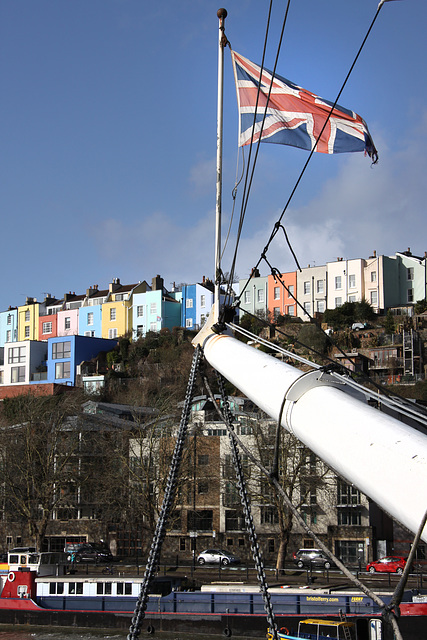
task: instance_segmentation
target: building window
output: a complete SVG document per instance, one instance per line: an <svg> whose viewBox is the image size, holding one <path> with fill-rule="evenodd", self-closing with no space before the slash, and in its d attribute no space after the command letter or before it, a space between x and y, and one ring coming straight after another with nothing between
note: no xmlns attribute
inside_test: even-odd
<svg viewBox="0 0 427 640"><path fill-rule="evenodd" d="M115 321L116 319L116 308L110 308L110 321Z"/></svg>
<svg viewBox="0 0 427 640"><path fill-rule="evenodd" d="M42 325L42 334L48 334L52 333L52 322L43 322Z"/></svg>
<svg viewBox="0 0 427 640"><path fill-rule="evenodd" d="M348 299L349 302L351 303L355 303L356 301L356 296L354 295L350 295Z"/></svg>
<svg viewBox="0 0 427 640"><path fill-rule="evenodd" d="M337 505L341 506L354 505L360 505L361 501L360 495L360 491L355 487L341 480L338 480L337 489Z"/></svg>
<svg viewBox="0 0 427 640"><path fill-rule="evenodd" d="M11 330L8 330L6 333L6 342L11 342Z"/></svg>
<svg viewBox="0 0 427 640"><path fill-rule="evenodd" d="M290 297L293 297L294 295L294 285L289 285L288 289L288 293Z"/></svg>
<svg viewBox="0 0 427 640"><path fill-rule="evenodd" d="M342 304L342 298L340 297L336 297L335 300L335 308L337 308L341 306Z"/></svg>
<svg viewBox="0 0 427 640"><path fill-rule="evenodd" d="M324 313L325 309L325 302L324 300L321 300L317 301L317 312L322 313Z"/></svg>
<svg viewBox="0 0 427 640"><path fill-rule="evenodd" d="M295 305L289 305L287 308L287 315L294 316L295 314Z"/></svg>
<svg viewBox="0 0 427 640"><path fill-rule="evenodd" d="M25 326L25 338L29 338L30 336L30 328L29 326Z"/></svg>
<svg viewBox="0 0 427 640"><path fill-rule="evenodd" d="M70 361L65 361L67 362L59 362L55 364L55 379L63 379L70 378Z"/></svg>
<svg viewBox="0 0 427 640"><path fill-rule="evenodd" d="M274 307L273 312L274 319L275 319L276 321L280 314L280 308L278 307Z"/></svg>
<svg viewBox="0 0 427 640"><path fill-rule="evenodd" d="M117 328L113 328L108 330L108 335L109 339L113 339L117 337L118 333L118 332Z"/></svg>
<svg viewBox="0 0 427 640"><path fill-rule="evenodd" d="M361 509L355 509L351 508L349 509L346 508L342 509L338 509L338 525L361 525Z"/></svg>
<svg viewBox="0 0 427 640"><path fill-rule="evenodd" d="M341 276L335 276L335 289L341 289L342 287L342 280Z"/></svg>
<svg viewBox="0 0 427 640"><path fill-rule="evenodd" d="M311 303L309 302L305 302L304 305L304 310L307 315L311 313Z"/></svg>
<svg viewBox="0 0 427 640"><path fill-rule="evenodd" d="M137 329L136 333L137 337L143 336L144 334L144 329L143 325L137 325Z"/></svg>
<svg viewBox="0 0 427 640"><path fill-rule="evenodd" d="M204 480L199 480L198 483L198 494L207 494L209 491L209 485L208 481Z"/></svg>
<svg viewBox="0 0 427 640"><path fill-rule="evenodd" d="M371 282L376 282L377 280L377 273L376 271L372 271L371 274L371 279L370 277Z"/></svg>
<svg viewBox="0 0 427 640"><path fill-rule="evenodd" d="M200 454L198 457L198 465L201 466L205 466L209 464L209 455L207 454Z"/></svg>
<svg viewBox="0 0 427 640"><path fill-rule="evenodd" d="M66 341L64 342L54 342L52 345L52 359L63 359L71 357L71 341Z"/></svg>
<svg viewBox="0 0 427 640"><path fill-rule="evenodd" d="M137 305L137 317L143 317L143 305L139 305L138 307Z"/></svg>
<svg viewBox="0 0 427 640"><path fill-rule="evenodd" d="M310 281L305 281L304 284L304 294L306 295L310 294Z"/></svg>
<svg viewBox="0 0 427 640"><path fill-rule="evenodd" d="M30 320L30 312L31 311L27 310L25 312L25 322L29 322Z"/></svg>
<svg viewBox="0 0 427 640"><path fill-rule="evenodd" d="M280 298L280 287L274 287L274 300L279 300Z"/></svg>
<svg viewBox="0 0 427 640"><path fill-rule="evenodd" d="M25 362L26 347L15 347L14 348L10 348L8 351L8 363L11 364L21 363Z"/></svg>
<svg viewBox="0 0 427 640"><path fill-rule="evenodd" d="M185 551L186 549L186 539L184 538L180 538L179 543L179 550L181 551Z"/></svg>
<svg viewBox="0 0 427 640"><path fill-rule="evenodd" d="M157 302L156 304L155 302L150 304L150 314L156 314L157 312Z"/></svg>
<svg viewBox="0 0 427 640"><path fill-rule="evenodd" d="M186 328L192 328L193 324L193 322L192 318L187 318L186 321Z"/></svg>
<svg viewBox="0 0 427 640"><path fill-rule="evenodd" d="M88 326L92 326L94 322L94 316L93 312L89 312L87 316L87 324Z"/></svg>
<svg viewBox="0 0 427 640"><path fill-rule="evenodd" d="M250 291L245 291L244 294L244 300L245 304L250 304L251 300Z"/></svg>
<svg viewBox="0 0 427 640"><path fill-rule="evenodd" d="M4 384L4 371L2 370L0 370L0 384Z"/></svg>
<svg viewBox="0 0 427 640"><path fill-rule="evenodd" d="M258 289L257 292L257 299L258 303L263 303L264 301L264 290L262 289Z"/></svg>
<svg viewBox="0 0 427 640"><path fill-rule="evenodd" d="M378 297L376 289L375 291L370 291L370 304L373 306L377 306L378 302Z"/></svg>
<svg viewBox="0 0 427 640"><path fill-rule="evenodd" d="M200 298L200 304L201 308L204 308L206 305L206 297L205 295L201 295Z"/></svg>
<svg viewBox="0 0 427 640"><path fill-rule="evenodd" d="M191 298L187 298L186 301L186 308L193 308L193 299Z"/></svg>
<svg viewBox="0 0 427 640"><path fill-rule="evenodd" d="M411 267L407 269L407 279L411 281L414 280L414 269L415 268Z"/></svg>
<svg viewBox="0 0 427 640"><path fill-rule="evenodd" d="M324 292L324 283L323 279L321 280L317 280L316 285L316 290L318 294L323 294Z"/></svg>
<svg viewBox="0 0 427 640"><path fill-rule="evenodd" d="M275 551L275 538L271 539L272 538L268 539L268 553L274 553Z"/></svg>
<svg viewBox="0 0 427 640"><path fill-rule="evenodd" d="M12 367L11 370L11 383L25 382L25 369L24 365L19 367Z"/></svg>
<svg viewBox="0 0 427 640"><path fill-rule="evenodd" d="M413 289L408 289L408 297L407 301L410 303L414 302L414 296Z"/></svg>
<svg viewBox="0 0 427 640"><path fill-rule="evenodd" d="M278 524L279 521L278 516L278 511L276 507L268 506L264 507L261 507L261 524Z"/></svg>
<svg viewBox="0 0 427 640"><path fill-rule="evenodd" d="M157 331L157 322L151 322L150 325L150 331L155 332Z"/></svg>
<svg viewBox="0 0 427 640"><path fill-rule="evenodd" d="M71 318L69 317L65 317L64 322L64 328L65 330L69 330L71 327Z"/></svg>
<svg viewBox="0 0 427 640"><path fill-rule="evenodd" d="M122 294L116 294L115 297L115 301L122 301L124 299L124 295Z"/></svg>
<svg viewBox="0 0 427 640"><path fill-rule="evenodd" d="M8 314L7 319L7 324L10 325L11 323L12 318L11 314Z"/></svg>
<svg viewBox="0 0 427 640"><path fill-rule="evenodd" d="M355 288L356 286L356 276L354 274L350 274L352 275L349 275L349 288Z"/></svg>

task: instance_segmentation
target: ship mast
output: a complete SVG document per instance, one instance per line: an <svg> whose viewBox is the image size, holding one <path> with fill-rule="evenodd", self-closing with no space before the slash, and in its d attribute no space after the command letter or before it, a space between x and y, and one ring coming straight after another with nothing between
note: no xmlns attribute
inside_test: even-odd
<svg viewBox="0 0 427 640"><path fill-rule="evenodd" d="M223 91L224 69L224 51L227 41L224 30L224 25L227 12L223 7L216 12L219 20L218 64L218 90L217 113L217 159L216 168L217 172L216 185L216 212L215 235L215 265L214 314L214 321L217 322L219 314L219 296L221 280L221 227L222 205L222 155L223 133Z"/></svg>

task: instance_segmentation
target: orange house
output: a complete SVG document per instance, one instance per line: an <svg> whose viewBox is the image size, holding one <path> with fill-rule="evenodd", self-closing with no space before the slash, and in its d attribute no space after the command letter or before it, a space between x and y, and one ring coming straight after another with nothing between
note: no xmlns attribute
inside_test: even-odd
<svg viewBox="0 0 427 640"><path fill-rule="evenodd" d="M52 314L50 315L39 316L39 340L43 341L49 338L57 337L57 321L58 317L57 314Z"/></svg>
<svg viewBox="0 0 427 640"><path fill-rule="evenodd" d="M268 277L268 310L274 319L281 315L297 316L297 306L296 302L297 294L297 276L296 271L280 274L280 280L270 275Z"/></svg>

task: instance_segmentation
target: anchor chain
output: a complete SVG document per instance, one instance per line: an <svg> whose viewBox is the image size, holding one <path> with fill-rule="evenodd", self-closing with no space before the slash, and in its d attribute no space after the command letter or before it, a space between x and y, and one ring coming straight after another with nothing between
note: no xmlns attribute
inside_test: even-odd
<svg viewBox="0 0 427 640"><path fill-rule="evenodd" d="M276 623L265 573L264 566L251 511L250 500L246 490L246 484L239 450L231 432L234 432L233 419L225 391L224 379L222 375L216 372L218 382L223 406L222 412L227 429L236 475L240 495L245 517L245 521L251 544L251 550L257 572L258 579L269 626L274 640L278 640Z"/></svg>
<svg viewBox="0 0 427 640"><path fill-rule="evenodd" d="M129 630L127 640L136 640L140 634L148 600L149 589L157 569L159 562L162 544L166 534L166 528L171 509L175 496L178 477L191 409L191 403L194 391L195 381L199 366L201 354L201 349L198 345L194 354L181 417L180 425L164 494L163 501L152 542L143 580Z"/></svg>

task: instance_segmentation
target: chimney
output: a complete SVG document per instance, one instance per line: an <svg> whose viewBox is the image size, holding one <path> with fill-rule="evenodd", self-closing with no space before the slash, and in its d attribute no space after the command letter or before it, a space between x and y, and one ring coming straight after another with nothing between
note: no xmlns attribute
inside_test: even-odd
<svg viewBox="0 0 427 640"><path fill-rule="evenodd" d="M112 284L111 282L109 285L109 292L112 293L116 291L121 286L120 283L120 279L118 278L113 278Z"/></svg>
<svg viewBox="0 0 427 640"><path fill-rule="evenodd" d="M163 290L164 281L163 280L160 275L155 276L157 277L152 278L152 289L153 291L158 290Z"/></svg>

